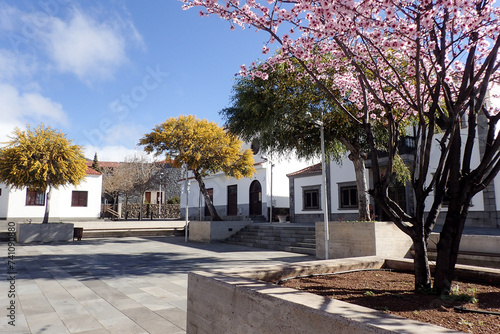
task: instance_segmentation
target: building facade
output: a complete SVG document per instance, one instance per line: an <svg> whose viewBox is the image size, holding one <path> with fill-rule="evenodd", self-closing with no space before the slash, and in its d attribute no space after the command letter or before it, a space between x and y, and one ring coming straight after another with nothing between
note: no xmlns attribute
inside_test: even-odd
<svg viewBox="0 0 500 334"><path fill-rule="evenodd" d="M50 205L49 218L49 222L94 220L100 218L101 199L102 175L88 167L85 179L79 186L74 186L60 187L52 190ZM0 184L0 219L11 221L31 221L36 222L42 220L45 213L46 193L25 188L18 190L11 189L4 184Z"/></svg>
<svg viewBox="0 0 500 334"><path fill-rule="evenodd" d="M261 151L255 144L243 143L242 149L252 149L254 153L255 168L256 172L252 177L238 179L228 177L222 172L214 174L204 178L205 185L212 199L214 205L220 217L226 220L255 220L270 221L272 212L273 221L277 221L277 215L289 215L289 188L287 174L299 168L308 166L312 161L297 159L294 155L282 156L271 155ZM181 217L185 219L186 197L188 198L188 215L190 220L210 220L210 215L205 205L205 200L199 189L197 181L189 173L188 182L188 196L186 196L185 186L186 182L185 177L179 182L181 187Z"/></svg>
<svg viewBox="0 0 500 334"><path fill-rule="evenodd" d="M319 164L288 174L290 185L290 222L301 223L323 221L322 185L321 178L322 174L321 165ZM347 158L340 164L327 164L328 215L330 221L358 221L357 189L354 168L351 162ZM500 228L500 177L497 176L491 184L473 197L469 211L466 226L471 227ZM408 182L405 186L394 181L389 190L389 196L411 214L415 204L415 200L411 186ZM410 136L404 143L405 147L400 148L401 156L407 165L411 165L414 142ZM373 218L380 221L386 220L385 215L372 200L370 207ZM479 135L474 152L472 166L479 160L484 142ZM439 158L439 151L437 147L432 151L430 173L431 175L435 169ZM436 225L442 225L448 209L445 202ZM373 185L370 166L370 161L366 161L366 173L369 186ZM433 192L426 199L425 208L431 207L433 199ZM379 160L382 167L385 159L381 157ZM465 126L462 135L467 135Z"/></svg>

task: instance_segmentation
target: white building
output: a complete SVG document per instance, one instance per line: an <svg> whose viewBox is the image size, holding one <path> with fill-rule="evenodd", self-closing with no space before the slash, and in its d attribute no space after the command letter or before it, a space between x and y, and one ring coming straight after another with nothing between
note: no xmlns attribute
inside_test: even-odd
<svg viewBox="0 0 500 334"><path fill-rule="evenodd" d="M323 207L321 174L322 176L321 163L289 174L291 203L290 208L290 221L296 223L323 221ZM355 174L353 165L346 157L342 164L331 163L326 165L327 171L328 214L330 221L345 220L354 221L358 219L357 191ZM500 228L500 177L496 177L493 183L484 190L474 196L469 209L466 227L479 227ZM395 183L389 189L390 196L402 207L411 213L414 206L414 198L410 183L405 186ZM484 140L476 139L471 167L475 167L479 158L484 145ZM378 221L387 219L384 214L371 199L371 212ZM430 175L435 170L439 157L439 147L434 147L431 157ZM406 139L400 151L410 153L414 148L414 142L411 137ZM448 207L443 205L437 224L442 224ZM371 162L367 159L367 179L371 187L372 181L370 166ZM433 199L432 192L425 202L427 208L431 207ZM401 154L403 161L412 162L411 155ZM462 131L464 138L467 134L465 126ZM383 157L380 161L383 168Z"/></svg>
<svg viewBox="0 0 500 334"><path fill-rule="evenodd" d="M53 222L68 221L73 221L94 220L100 218L101 201L102 175L88 167L86 179L77 187L72 186L62 187L58 189L53 189L50 204L49 221ZM8 187L4 184L0 184L0 220L21 221L31 220L34 222L40 221L44 218L46 199L46 194L42 192L32 191L26 188L19 190L15 190Z"/></svg>
<svg viewBox="0 0 500 334"><path fill-rule="evenodd" d="M310 165L311 161L297 159L292 155L285 157L275 157L259 151L257 146L244 143L241 148L246 149L252 148L254 155L256 173L252 177L237 179L228 176L221 172L204 178L205 185L212 199L218 213L224 220L242 220L249 219L270 221L270 208L273 207L273 220L279 214L288 214L289 208L289 187L287 174L298 169ZM192 176L188 178L189 186L189 219L194 220L209 220L210 216L197 182ZM181 216L185 217L186 195L184 190L185 184L185 178L181 182Z"/></svg>

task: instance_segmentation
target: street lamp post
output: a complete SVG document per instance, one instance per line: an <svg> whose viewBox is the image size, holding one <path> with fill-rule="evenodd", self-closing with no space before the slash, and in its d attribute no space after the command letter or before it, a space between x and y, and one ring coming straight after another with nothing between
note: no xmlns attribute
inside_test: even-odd
<svg viewBox="0 0 500 334"><path fill-rule="evenodd" d="M188 173L188 169L187 164L184 163L183 166L185 170L185 194L186 198L185 213L185 242L189 241L188 240L188 229L189 225L188 218L188 210L189 196L189 192Z"/></svg>
<svg viewBox="0 0 500 334"><path fill-rule="evenodd" d="M328 215L328 202L327 198L328 198L326 170L326 162L324 132L323 112L321 112L321 120L312 120L315 125L319 126L320 130L321 141L322 163L322 177L323 199L323 213L324 217L325 249L325 259L329 259L329 238Z"/></svg>
<svg viewBox="0 0 500 334"><path fill-rule="evenodd" d="M188 171L188 166L185 162L181 165L184 170L185 183L184 192L186 197L185 214L185 242L189 241L188 240L188 226L189 228L188 214L189 206L188 208L189 198L189 192ZM170 152L170 156L175 157L179 156L181 152L174 150Z"/></svg>
<svg viewBox="0 0 500 334"><path fill-rule="evenodd" d="M272 223L273 211L273 169L274 165L272 161L266 156L261 156L261 158L265 160L268 164L270 168L270 202L269 219L269 223Z"/></svg>
<svg viewBox="0 0 500 334"><path fill-rule="evenodd" d="M325 259L329 259L329 237L328 216L327 185L326 175L327 171L326 172L325 153L324 130L324 125L323 121L320 121L321 146L322 156L322 179L324 210L323 212L324 216L324 222L325 244Z"/></svg>
<svg viewBox="0 0 500 334"><path fill-rule="evenodd" d="M159 193L158 202L159 206L158 213L158 217L161 218L161 209L163 196L162 195L162 177L164 173L162 171L160 174L160 180Z"/></svg>

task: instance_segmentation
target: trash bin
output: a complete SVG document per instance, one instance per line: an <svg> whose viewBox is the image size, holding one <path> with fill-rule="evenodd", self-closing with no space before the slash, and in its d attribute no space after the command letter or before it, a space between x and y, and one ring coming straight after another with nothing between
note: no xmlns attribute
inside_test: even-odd
<svg viewBox="0 0 500 334"><path fill-rule="evenodd" d="M79 242L82 238L83 234L83 228L75 227L74 230L73 240L75 240L76 237Z"/></svg>

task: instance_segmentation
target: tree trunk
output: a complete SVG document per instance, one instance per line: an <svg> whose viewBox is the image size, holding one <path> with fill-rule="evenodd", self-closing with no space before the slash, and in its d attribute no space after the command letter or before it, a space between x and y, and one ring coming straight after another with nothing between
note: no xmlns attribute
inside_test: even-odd
<svg viewBox="0 0 500 334"><path fill-rule="evenodd" d="M45 209L44 217L42 223L47 224L49 219L50 203L52 188L53 187L49 186L46 198L46 202Z"/></svg>
<svg viewBox="0 0 500 334"><path fill-rule="evenodd" d="M434 282L434 290L440 294L449 294L452 282L454 278L454 271L457 260L461 238L467 215L469 206L468 202L465 204L449 207L437 247L437 253L436 268Z"/></svg>
<svg viewBox="0 0 500 334"><path fill-rule="evenodd" d="M371 218L369 206L369 198L368 187L366 179L365 158L358 152L356 153L352 152L349 154L349 158L353 163L355 171L356 182L358 199L359 221L371 221Z"/></svg>
<svg viewBox="0 0 500 334"><path fill-rule="evenodd" d="M414 265L415 287L415 292L423 289L431 289L431 276L428 259L427 247L427 243L423 235L412 238L413 242L414 254Z"/></svg>
<svg viewBox="0 0 500 334"><path fill-rule="evenodd" d="M444 224L437 247L437 255L434 288L437 293L442 294L449 294L450 289L458 254L458 249L467 213L470 200L466 195L469 191L468 187L460 181L462 176L460 168L461 148L461 140L459 128L457 128L450 137L451 142L449 155L448 159L449 163L448 193L450 197L450 201Z"/></svg>
<svg viewBox="0 0 500 334"><path fill-rule="evenodd" d="M144 193L141 193L139 205L139 215L138 219L141 220L142 220L143 216L143 199Z"/></svg>
<svg viewBox="0 0 500 334"><path fill-rule="evenodd" d="M211 217L213 221L222 221L215 208L206 188L202 178L200 174L196 171L193 171L194 174L197 181L199 185L200 190L204 197L205 201L206 204L209 210Z"/></svg>

